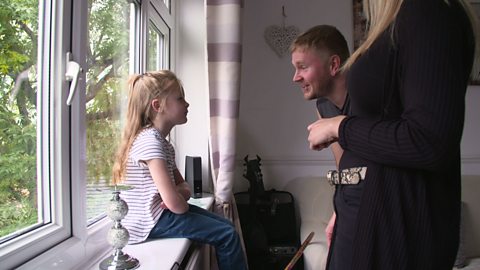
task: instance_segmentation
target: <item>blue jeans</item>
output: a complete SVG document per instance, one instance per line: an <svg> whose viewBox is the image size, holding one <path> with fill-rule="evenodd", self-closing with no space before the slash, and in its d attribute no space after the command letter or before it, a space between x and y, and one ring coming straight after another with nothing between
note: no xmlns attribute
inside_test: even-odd
<svg viewBox="0 0 480 270"><path fill-rule="evenodd" d="M247 269L245 258L241 246L240 238L233 225L229 220L209 211L194 205L189 205L189 211L183 214L177 214L165 209L157 223L149 234L149 238L187 238L196 242L209 244L215 247L219 269L224 270L234 270L236 269L243 270Z"/></svg>

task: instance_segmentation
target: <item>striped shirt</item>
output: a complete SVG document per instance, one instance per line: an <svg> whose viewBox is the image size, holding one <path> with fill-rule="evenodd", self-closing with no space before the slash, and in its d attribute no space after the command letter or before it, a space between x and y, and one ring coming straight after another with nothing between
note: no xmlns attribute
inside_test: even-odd
<svg viewBox="0 0 480 270"><path fill-rule="evenodd" d="M163 210L160 206L162 200L145 161L151 160L156 158L165 160L167 164L168 172L172 181L175 182L173 172L176 168L175 161L175 153L172 144L162 137L159 131L154 128L146 128L138 134L133 143L129 152L126 169L126 178L124 184L134 187L133 189L121 192L121 197L125 200L128 205L129 210L126 216L122 221L122 225L128 229L130 234L129 244L139 243L145 240L159 219Z"/></svg>

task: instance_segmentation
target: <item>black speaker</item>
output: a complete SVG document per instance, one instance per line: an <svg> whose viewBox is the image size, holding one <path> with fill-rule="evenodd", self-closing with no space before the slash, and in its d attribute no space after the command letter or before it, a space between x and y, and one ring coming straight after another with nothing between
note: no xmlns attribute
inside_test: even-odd
<svg viewBox="0 0 480 270"><path fill-rule="evenodd" d="M185 179L193 188L193 192L194 198L198 198L202 196L202 170L201 157L195 156L186 156L185 169Z"/></svg>

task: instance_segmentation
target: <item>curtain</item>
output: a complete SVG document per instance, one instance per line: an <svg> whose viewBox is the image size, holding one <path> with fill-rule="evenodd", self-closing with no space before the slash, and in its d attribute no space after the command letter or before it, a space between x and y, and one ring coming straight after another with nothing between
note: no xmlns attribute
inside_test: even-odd
<svg viewBox="0 0 480 270"><path fill-rule="evenodd" d="M241 57L241 17L243 5L243 0L206 0L207 52L207 61L210 127L209 134L209 147L210 163L214 187L215 199L215 211L231 220L235 225L240 235L242 235L236 206L232 190L234 178L236 151L236 131L239 114L239 104Z"/></svg>
<svg viewBox="0 0 480 270"><path fill-rule="evenodd" d="M242 0L206 0L207 50L207 62L210 122L209 139L209 151L217 208L225 216L233 220L233 214L236 212L232 190L234 178L236 151L236 131L239 113L239 102L241 55L241 20Z"/></svg>

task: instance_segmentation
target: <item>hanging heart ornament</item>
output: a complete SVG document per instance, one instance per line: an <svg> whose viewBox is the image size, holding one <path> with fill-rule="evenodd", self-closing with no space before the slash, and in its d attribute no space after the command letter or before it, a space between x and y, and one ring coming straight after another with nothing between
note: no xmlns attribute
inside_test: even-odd
<svg viewBox="0 0 480 270"><path fill-rule="evenodd" d="M300 32L296 26L283 26L271 25L265 29L264 36L268 45L272 48L279 57L281 57L290 50L289 48L294 39L297 37Z"/></svg>

